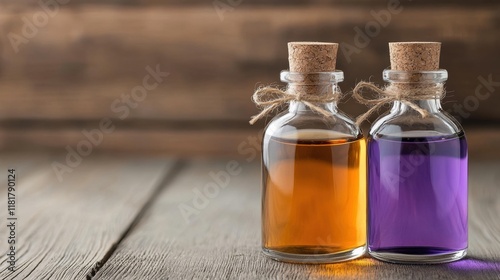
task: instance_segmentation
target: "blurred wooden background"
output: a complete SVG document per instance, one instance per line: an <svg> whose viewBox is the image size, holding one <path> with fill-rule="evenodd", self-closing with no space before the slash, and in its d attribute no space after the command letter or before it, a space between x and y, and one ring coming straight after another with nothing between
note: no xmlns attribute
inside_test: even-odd
<svg viewBox="0 0 500 280"><path fill-rule="evenodd" d="M447 88L450 92L444 102L444 107L451 112L455 104L466 107L467 117L462 120L468 127L481 125L497 128L500 120L500 86L490 87L490 96L483 100L474 99L475 90L481 83L481 77L500 82L500 3L496 0L466 1L399 1L400 13L391 13L388 5L398 5L398 1L345 0L327 1L284 0L276 1L225 0L215 1L106 0L102 1L53 0L44 2L54 12L48 14L38 1L32 0L0 1L0 150L44 150L63 151L67 145L74 146L85 137L81 130L97 129L102 118L110 118L116 130L106 135L95 150L147 153L202 154L237 154L239 145L263 129L264 121L251 128L248 124L249 117L258 111L249 99L256 85L279 82L279 71L288 67L286 42L291 41L331 41L355 46L356 27L364 30L380 13L391 14L387 25L368 38L369 43L347 58L345 52L339 51L338 68L345 72L346 80L340 85L344 92L350 91L358 81L367 80L381 83L381 71L389 65L387 41L443 41L441 66L450 72ZM170 73L157 88L148 92L144 100L129 107L130 113L123 120L111 105L141 83L147 74L146 67L157 68ZM367 110L347 97L339 107L354 117ZM24 37L23 32L32 23L35 30ZM14 36L23 36L22 43L12 44Z"/></svg>

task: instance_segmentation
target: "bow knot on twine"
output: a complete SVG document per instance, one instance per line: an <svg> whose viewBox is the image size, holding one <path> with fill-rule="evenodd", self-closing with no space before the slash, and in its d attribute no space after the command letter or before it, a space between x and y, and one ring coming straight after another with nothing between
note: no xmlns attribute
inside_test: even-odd
<svg viewBox="0 0 500 280"><path fill-rule="evenodd" d="M314 103L325 103L337 101L340 96L340 91L336 86L328 85L321 86L311 85L311 87L315 87L315 93L311 94L302 88L294 88L297 87L307 87L308 85L294 86L290 86L285 90L280 89L272 86L267 86L259 88L255 91L252 97L253 102L262 110L259 114L252 116L249 122L252 125L260 119L285 104L291 101L298 101L303 103L312 110L326 117L331 116L331 112L322 108Z"/></svg>
<svg viewBox="0 0 500 280"><path fill-rule="evenodd" d="M443 98L445 93L443 85L442 83L435 84L419 85L412 88L402 88L397 85L392 84L386 87L382 88L377 87L375 84L368 82L359 82L353 90L353 97L360 103L371 107L368 111L358 117L356 123L358 126L372 114L386 104L398 101L417 111L422 117L427 117L430 113L425 109L420 107L411 101L422 100L436 98ZM368 90L377 94L379 97L371 99L362 95L365 90Z"/></svg>

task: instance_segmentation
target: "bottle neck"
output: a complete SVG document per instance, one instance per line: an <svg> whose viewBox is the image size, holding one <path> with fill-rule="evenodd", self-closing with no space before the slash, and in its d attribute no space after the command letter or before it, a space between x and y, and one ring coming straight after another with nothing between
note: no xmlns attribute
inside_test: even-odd
<svg viewBox="0 0 500 280"><path fill-rule="evenodd" d="M312 109L303 102L297 101L291 101L289 105L289 109L287 110L291 113L298 114L305 114L314 112ZM337 102L333 101L335 102L319 103L312 103L315 105L325 110L333 113L337 113L338 109L337 108Z"/></svg>
<svg viewBox="0 0 500 280"><path fill-rule="evenodd" d="M444 84L447 79L448 75L446 70L442 69L431 71L403 71L387 69L383 71L383 80L389 83L388 88L397 93L402 100L408 100L404 102L400 101L395 101L392 106L391 113L406 113L417 112L415 107L421 108L431 114L439 114L442 112L441 103L441 99L444 92ZM409 101L415 106L408 106ZM418 97L419 100L410 100Z"/></svg>
<svg viewBox="0 0 500 280"><path fill-rule="evenodd" d="M434 98L430 99L420 100L406 101L412 103L420 108L425 109L428 113L432 114L436 114L441 112L442 111L441 102L439 98ZM411 111L415 111L415 110L405 103L400 101L395 101L391 109L391 113L395 114L399 113L403 113Z"/></svg>
<svg viewBox="0 0 500 280"><path fill-rule="evenodd" d="M329 112L336 113L337 111L337 101L340 96L340 90L337 85L339 82L343 81L343 72L339 70L327 72L303 73L284 71L281 72L281 81L287 83L287 93L297 97L296 100L290 101L289 112L296 114L303 113L311 113L316 111L306 104L313 104L317 112L319 108Z"/></svg>

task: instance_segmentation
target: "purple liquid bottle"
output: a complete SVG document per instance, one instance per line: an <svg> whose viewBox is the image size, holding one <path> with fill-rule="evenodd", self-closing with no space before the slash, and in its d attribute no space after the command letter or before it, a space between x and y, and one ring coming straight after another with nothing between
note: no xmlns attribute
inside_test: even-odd
<svg viewBox="0 0 500 280"><path fill-rule="evenodd" d="M384 80L390 84L383 90L388 97L394 97L391 112L380 118L372 125L368 145L368 251L372 257L385 261L399 263L440 263L458 260L465 256L468 245L467 200L468 173L467 166L467 145L464 132L459 123L442 110L440 101L444 94L444 83L447 79L447 71L439 68L440 43L427 42L427 43L413 42L409 43L390 43L391 68L383 71Z"/></svg>
<svg viewBox="0 0 500 280"><path fill-rule="evenodd" d="M368 203L369 239L369 249L372 255L384 260L399 262L444 262L462 257L467 247L467 144L463 134L446 137L378 138L374 137L370 140L368 148L369 165L369 199Z"/></svg>

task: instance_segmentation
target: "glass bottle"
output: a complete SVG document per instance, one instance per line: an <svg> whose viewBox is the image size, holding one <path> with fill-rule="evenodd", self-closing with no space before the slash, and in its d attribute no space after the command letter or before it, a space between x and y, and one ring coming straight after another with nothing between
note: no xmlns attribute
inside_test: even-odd
<svg viewBox="0 0 500 280"><path fill-rule="evenodd" d="M336 102L314 104L331 113L330 117L321 116L301 101L291 101L288 110L276 116L268 125L263 136L262 181L263 188L262 209L262 245L264 254L276 260L303 263L327 263L348 260L361 256L365 253L366 238L366 144L361 131L350 118L338 110ZM310 94L321 94L325 90L334 91L343 79L343 71L335 71L316 73L302 73L282 71L280 79L296 92L306 91ZM310 92L314 89L318 92Z"/></svg>
<svg viewBox="0 0 500 280"><path fill-rule="evenodd" d="M410 101L429 113L423 118L420 113L401 101L395 101L389 114L378 119L371 127L368 146L368 249L371 256L381 260L400 263L439 263L457 260L465 256L468 242L467 217L467 142L461 125L441 108L440 97ZM425 71L409 71L385 70L382 75L385 81L400 88L411 87L442 86L447 79L448 75L446 70Z"/></svg>

